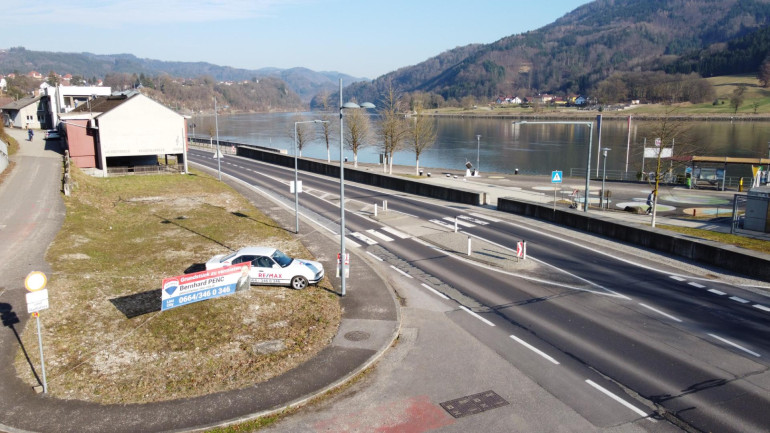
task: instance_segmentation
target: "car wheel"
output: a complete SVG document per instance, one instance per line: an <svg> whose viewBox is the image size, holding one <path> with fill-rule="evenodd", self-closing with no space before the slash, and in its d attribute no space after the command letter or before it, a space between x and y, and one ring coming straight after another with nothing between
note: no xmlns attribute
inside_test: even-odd
<svg viewBox="0 0 770 433"><path fill-rule="evenodd" d="M291 287L296 290L301 290L307 287L308 285L308 280L305 278L301 276L296 276L291 279Z"/></svg>

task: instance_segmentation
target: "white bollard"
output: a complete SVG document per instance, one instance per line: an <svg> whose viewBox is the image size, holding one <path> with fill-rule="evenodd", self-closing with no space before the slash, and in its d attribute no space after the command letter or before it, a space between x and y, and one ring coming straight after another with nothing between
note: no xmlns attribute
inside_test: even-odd
<svg viewBox="0 0 770 433"><path fill-rule="evenodd" d="M458 224L457 217L455 217L454 226L454 232L457 233L458 231Z"/></svg>
<svg viewBox="0 0 770 433"><path fill-rule="evenodd" d="M375 202L374 207L374 216L377 217L377 214L378 206Z"/></svg>
<svg viewBox="0 0 770 433"><path fill-rule="evenodd" d="M470 256L472 251L471 246L471 238L472 237L468 236L467 251L467 255Z"/></svg>

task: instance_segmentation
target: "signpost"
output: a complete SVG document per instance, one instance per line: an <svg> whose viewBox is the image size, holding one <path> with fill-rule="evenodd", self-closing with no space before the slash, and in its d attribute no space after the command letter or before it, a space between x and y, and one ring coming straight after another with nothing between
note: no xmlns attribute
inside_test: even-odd
<svg viewBox="0 0 770 433"><path fill-rule="evenodd" d="M47 393L47 384L42 343L42 338L40 324L39 311L49 308L48 299L48 292L45 288L47 283L47 279L44 273L38 271L34 271L29 273L25 280L25 286L29 292L26 296L28 310L36 319L40 354L42 378L43 393Z"/></svg>
<svg viewBox="0 0 770 433"><path fill-rule="evenodd" d="M563 172L561 171L554 170L553 172L552 170L552 175L551 182L554 184L561 184L562 182L563 176ZM553 209L555 213L556 207L556 189L554 186L554 194Z"/></svg>
<svg viewBox="0 0 770 433"><path fill-rule="evenodd" d="M341 261L341 256L339 252L337 255L337 264L336 277L340 277L342 268L346 279L349 277L349 270L350 258L349 253L345 253L345 258L344 265Z"/></svg>

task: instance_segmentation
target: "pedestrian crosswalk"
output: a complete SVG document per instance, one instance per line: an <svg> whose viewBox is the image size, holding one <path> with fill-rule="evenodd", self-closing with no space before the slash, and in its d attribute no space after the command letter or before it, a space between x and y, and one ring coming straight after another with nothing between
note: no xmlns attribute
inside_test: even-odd
<svg viewBox="0 0 770 433"><path fill-rule="evenodd" d="M392 242L398 239L409 239L411 236L391 227L382 226L378 229L368 229L363 232L353 232L349 235L355 240L347 238L349 245L355 247L376 245L381 242ZM477 226L484 226L494 222L500 222L501 220L481 214L476 213L468 215L458 215L457 218L451 217L444 217L441 219L431 219L430 222L454 231L456 221L458 228L469 228Z"/></svg>
<svg viewBox="0 0 770 433"><path fill-rule="evenodd" d="M377 244L380 242L392 242L396 239L394 238L405 239L412 237L391 227L380 227L380 230L370 229L365 231L364 233L360 232L354 232L349 235L368 246ZM350 239L348 241L351 246L358 247L362 245Z"/></svg>

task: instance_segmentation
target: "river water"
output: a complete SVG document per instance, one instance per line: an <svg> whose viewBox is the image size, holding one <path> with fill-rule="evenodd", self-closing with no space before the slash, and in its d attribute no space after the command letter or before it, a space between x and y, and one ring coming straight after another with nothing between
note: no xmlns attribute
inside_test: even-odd
<svg viewBox="0 0 770 433"><path fill-rule="evenodd" d="M563 170L566 177L572 169L584 170L586 165L589 128L583 125L547 124L514 124L511 119L456 117L440 117L434 119L437 135L436 143L421 155L420 166L429 169L463 169L468 161L483 174L489 172L535 174L548 174L555 170ZM674 143L674 153L703 156L768 157L770 137L770 122L754 121L686 121L687 138ZM301 113L301 118L295 113L268 113L219 116L195 117L189 123L195 123L196 137L208 137L218 123L219 139L286 150L293 155L294 121L320 119L323 113ZM648 147L653 146L655 138L651 132L659 122L632 120L630 144L628 119L611 120L603 119L601 129L601 147L611 148L607 153L606 167L608 178L621 172L638 173L642 168L642 157L645 138ZM302 156L326 159L326 143L321 136L321 125L307 125L316 127L319 132L318 138L304 146ZM333 131L330 144L332 161L339 161L338 113L325 114L332 121ZM594 123L591 169L594 174L597 167L603 169L604 161L596 156L599 143L599 128ZM379 150L375 145L359 150L358 162L379 163ZM415 166L414 152L403 150L394 155L394 164ZM750 166L730 166L728 176L751 176ZM654 160L646 159L644 171L651 172ZM352 161L352 152L346 149L345 156Z"/></svg>

